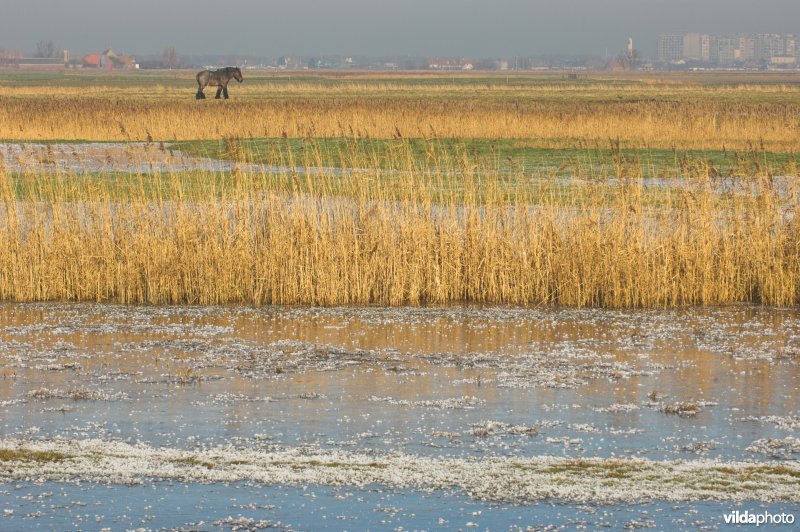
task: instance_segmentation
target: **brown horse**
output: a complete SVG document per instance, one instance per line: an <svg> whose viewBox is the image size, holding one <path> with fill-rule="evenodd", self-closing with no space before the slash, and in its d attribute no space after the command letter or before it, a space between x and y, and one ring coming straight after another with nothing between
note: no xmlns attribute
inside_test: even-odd
<svg viewBox="0 0 800 532"><path fill-rule="evenodd" d="M206 86L218 86L215 98L219 99L222 93L225 99L229 99L227 85L231 79L235 79L241 83L243 79L240 69L237 67L227 67L217 70L203 70L196 75L196 79L198 84L198 90L196 95L196 99L205 99L205 95L203 91Z"/></svg>

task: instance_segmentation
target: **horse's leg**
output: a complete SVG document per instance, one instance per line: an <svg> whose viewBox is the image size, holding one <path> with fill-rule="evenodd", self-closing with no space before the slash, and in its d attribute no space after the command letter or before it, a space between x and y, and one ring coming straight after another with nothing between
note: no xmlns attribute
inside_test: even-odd
<svg viewBox="0 0 800 532"><path fill-rule="evenodd" d="M229 98L227 87L227 83L222 86L223 90L224 98L227 99Z"/></svg>
<svg viewBox="0 0 800 532"><path fill-rule="evenodd" d="M217 91L215 97L215 99L220 99L222 92L223 89L221 85L219 87L218 85Z"/></svg>
<svg viewBox="0 0 800 532"><path fill-rule="evenodd" d="M198 90L196 95L196 99L205 99L205 95L203 91L204 87L199 81L198 84Z"/></svg>

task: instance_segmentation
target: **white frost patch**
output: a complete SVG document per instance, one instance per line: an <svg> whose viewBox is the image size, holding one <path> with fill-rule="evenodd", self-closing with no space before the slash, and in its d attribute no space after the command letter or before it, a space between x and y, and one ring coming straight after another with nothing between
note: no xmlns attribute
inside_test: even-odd
<svg viewBox="0 0 800 532"><path fill-rule="evenodd" d="M121 392L113 394L100 390L85 388L71 388L66 390L62 390L57 388L50 389L43 387L28 392L27 396L36 399L65 399L95 401L111 401L128 399L127 395Z"/></svg>
<svg viewBox="0 0 800 532"><path fill-rule="evenodd" d="M601 433L600 429L591 424L572 424L568 427L576 432L593 433Z"/></svg>
<svg viewBox="0 0 800 532"><path fill-rule="evenodd" d="M284 397L284 399L294 399L315 400L322 400L327 399L326 395L313 392L306 392Z"/></svg>
<svg viewBox="0 0 800 532"><path fill-rule="evenodd" d="M440 438L457 438L461 436L461 434L457 432L445 431L435 431L431 433L432 438L433 437Z"/></svg>
<svg viewBox="0 0 800 532"><path fill-rule="evenodd" d="M89 482L133 484L153 480L205 483L248 481L265 485L384 486L391 488L411 488L425 491L459 489L475 499L514 502L550 499L589 502L626 502L646 500L692 501L701 500L750 501L800 501L797 483L800 467L797 462L725 462L712 460L672 461L654 461L643 459L562 458L550 456L527 458L493 457L481 458L423 457L398 453L363 453L320 449L308 446L273 451L239 450L224 446L191 451L97 439L76 440L66 439L32 440L0 439L0 450L11 451L8 458L0 458L0 482Z"/></svg>
<svg viewBox="0 0 800 532"><path fill-rule="evenodd" d="M741 421L749 422L750 421L765 423L771 423L777 426L778 428L786 430L796 430L800 429L800 416L796 415L779 416L772 415L768 416L763 416L759 417L753 416L742 418Z"/></svg>
<svg viewBox="0 0 800 532"><path fill-rule="evenodd" d="M377 402L385 402L392 405L444 409L452 409L473 408L481 405L485 402L473 396L465 396L458 398L452 398L436 400L420 400L416 401L404 400L400 400L389 397L383 397L371 396L368 401Z"/></svg>
<svg viewBox="0 0 800 532"><path fill-rule="evenodd" d="M800 439L792 437L788 437L783 439L760 439L753 442L754 443L745 449L749 452L763 454L771 457L780 458L789 458L794 454L800 454Z"/></svg>
<svg viewBox="0 0 800 532"><path fill-rule="evenodd" d="M717 442L713 441L708 441L704 442L697 442L690 444L685 445L678 448L680 451L693 453L697 454L701 454L709 452L715 450L717 447Z"/></svg>
<svg viewBox="0 0 800 532"><path fill-rule="evenodd" d="M538 435L538 430L535 426L517 425L513 425L497 421L487 420L473 425L472 434L476 436L486 436L503 434L522 435Z"/></svg>
<svg viewBox="0 0 800 532"><path fill-rule="evenodd" d="M615 403L605 407L595 407L591 408L596 412L603 413L625 413L635 411L641 409L638 405L634 403Z"/></svg>
<svg viewBox="0 0 800 532"><path fill-rule="evenodd" d="M12 406L14 405L23 404L27 402L25 399L10 399L12 400L0 401L0 407Z"/></svg>
<svg viewBox="0 0 800 532"><path fill-rule="evenodd" d="M274 525L270 522L265 520L256 520L252 518L241 517L234 518L230 516L224 519L214 521L213 525L217 527L224 527L229 528L234 531L243 530L251 531L276 527L280 527L280 525Z"/></svg>
<svg viewBox="0 0 800 532"><path fill-rule="evenodd" d="M39 370L56 371L79 370L83 367L78 363L73 362L69 363L55 363L44 365L37 365L33 368Z"/></svg>
<svg viewBox="0 0 800 532"><path fill-rule="evenodd" d="M237 394L226 392L213 395L209 397L210 401L194 401L191 403L195 406L205 406L210 403L223 404L228 404L252 402L273 402L275 400L268 396L258 397L250 396L242 394Z"/></svg>
<svg viewBox="0 0 800 532"><path fill-rule="evenodd" d="M551 437L546 438L546 443L554 443L563 444L565 447L571 445L581 445L584 441L580 438L571 438L565 436L557 438Z"/></svg>
<svg viewBox="0 0 800 532"><path fill-rule="evenodd" d="M632 429L609 429L607 433L614 435L632 435L641 434L645 432L643 429L630 428Z"/></svg>
<svg viewBox="0 0 800 532"><path fill-rule="evenodd" d="M474 378L469 378L459 379L452 381L452 385L475 385L490 384L495 382L494 379L488 378L476 377L472 377Z"/></svg>

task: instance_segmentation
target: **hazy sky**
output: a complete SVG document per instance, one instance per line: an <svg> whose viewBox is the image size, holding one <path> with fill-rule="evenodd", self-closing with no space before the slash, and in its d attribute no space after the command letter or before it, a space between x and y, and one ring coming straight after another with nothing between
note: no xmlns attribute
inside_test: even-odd
<svg viewBox="0 0 800 532"><path fill-rule="evenodd" d="M712 33L765 32L800 33L800 0L359 0L0 0L0 46L31 52L39 40L53 40L59 47L82 53L112 47L120 53L159 54L165 46L174 45L180 53L235 53L270 56L289 54L314 55L456 55L483 57L558 53L603 55L606 49L614 55L625 47L628 36L632 36L638 49L653 55L658 34L664 32L702 31Z"/></svg>

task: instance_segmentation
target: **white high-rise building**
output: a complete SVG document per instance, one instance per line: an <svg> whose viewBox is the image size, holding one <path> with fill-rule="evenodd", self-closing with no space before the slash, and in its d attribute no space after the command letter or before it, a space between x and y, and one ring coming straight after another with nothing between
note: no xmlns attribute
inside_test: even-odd
<svg viewBox="0 0 800 532"><path fill-rule="evenodd" d="M683 59L683 34L663 34L659 36L658 47L658 59L661 61L677 61Z"/></svg>
<svg viewBox="0 0 800 532"><path fill-rule="evenodd" d="M769 61L774 57L785 56L785 47L784 36L779 34L758 34L755 38L755 59L763 61Z"/></svg>
<svg viewBox="0 0 800 532"><path fill-rule="evenodd" d="M683 36L683 55L685 59L696 61L703 61L703 35L699 33L688 33Z"/></svg>

